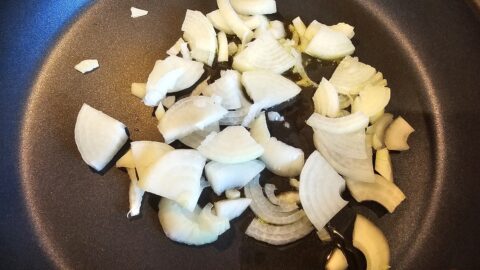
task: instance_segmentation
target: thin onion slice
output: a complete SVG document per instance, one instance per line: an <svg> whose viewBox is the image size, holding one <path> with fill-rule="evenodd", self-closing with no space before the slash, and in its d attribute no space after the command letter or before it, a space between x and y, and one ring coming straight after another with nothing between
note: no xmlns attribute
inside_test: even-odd
<svg viewBox="0 0 480 270"><path fill-rule="evenodd" d="M218 216L226 218L229 220L232 220L239 216L247 209L251 202L251 199L245 198L237 198L239 199L224 200L218 201L214 203L215 211Z"/></svg>
<svg viewBox="0 0 480 270"><path fill-rule="evenodd" d="M230 0L231 4L236 11L241 14L247 15L268 14L272 14L277 12L276 4L276 0Z"/></svg>
<svg viewBox="0 0 480 270"><path fill-rule="evenodd" d="M301 80L296 82L298 85L306 87L312 86L316 87L319 85L311 79L306 72L302 62L302 55L296 48L292 47L290 49L290 53L295 59L295 64L293 70L294 73L298 73L302 79Z"/></svg>
<svg viewBox="0 0 480 270"><path fill-rule="evenodd" d="M333 216L337 214L348 202L342 199L340 193L345 189L345 181L323 157L318 151L314 151L307 160L300 176L300 186L299 190L300 200L305 213L317 230L321 230Z"/></svg>
<svg viewBox="0 0 480 270"><path fill-rule="evenodd" d="M252 39L253 33L246 25L236 12L232 6L230 0L217 0L217 5L219 9L220 13L227 24L242 42L242 44L245 44Z"/></svg>
<svg viewBox="0 0 480 270"><path fill-rule="evenodd" d="M305 49L305 53L318 58L326 60L330 60L337 59L350 55L354 52L355 48L352 43L350 39L343 33L335 31L326 26L322 26L316 33L312 39L308 44Z"/></svg>
<svg viewBox="0 0 480 270"><path fill-rule="evenodd" d="M123 123L92 107L84 103L79 111L75 125L75 142L83 160L90 166L100 172L112 159L127 141L128 137L125 129L126 127Z"/></svg>
<svg viewBox="0 0 480 270"><path fill-rule="evenodd" d="M161 119L159 123L158 128L167 143L174 141L176 139L184 137L196 131L201 130L207 126L220 120L227 112L223 107L216 103L214 98L202 96L191 96L180 100L173 105L165 114Z"/></svg>
<svg viewBox="0 0 480 270"><path fill-rule="evenodd" d="M218 132L220 131L220 127L217 121L205 127L204 129L196 131L184 137L179 139L179 141L188 146L194 149L198 148L203 140L212 132Z"/></svg>
<svg viewBox="0 0 480 270"><path fill-rule="evenodd" d="M273 245L283 245L291 243L303 238L313 231L313 227L308 218L304 217L294 223L290 224L281 226L277 226L268 224L257 218L252 221L246 231L247 235L257 240Z"/></svg>
<svg viewBox="0 0 480 270"><path fill-rule="evenodd" d="M314 106L315 108L315 112L328 117L336 117L338 113L340 108L339 97L337 91L333 85L326 79L323 77L313 97Z"/></svg>
<svg viewBox="0 0 480 270"><path fill-rule="evenodd" d="M194 210L201 192L200 180L206 160L198 151L194 150L179 149L168 152L150 166L139 181L139 186L144 190L175 201L190 211Z"/></svg>
<svg viewBox="0 0 480 270"><path fill-rule="evenodd" d="M205 96L218 96L222 98L221 104L225 109L232 110L238 109L242 107L242 101L243 95L240 80L241 76L239 72L235 70L226 70L221 72L221 77L213 83L209 85L202 91Z"/></svg>
<svg viewBox="0 0 480 270"><path fill-rule="evenodd" d="M366 270L385 269L390 269L390 249L386 238L380 229L362 215L357 214L354 225L353 236L353 246L360 250L364 254L366 261Z"/></svg>
<svg viewBox="0 0 480 270"><path fill-rule="evenodd" d="M290 212L295 210L298 209L298 205L295 203L287 203L279 199L275 194L275 192L277 189L275 185L269 183L265 184L264 189L266 195L268 199L271 203L279 206L286 212Z"/></svg>
<svg viewBox="0 0 480 270"><path fill-rule="evenodd" d="M304 152L299 148L294 147L280 141L273 137L271 137L264 145L263 143L264 152L260 159L264 161L268 169L272 172L280 176L287 177L291 177L298 176L300 173L304 164Z"/></svg>
<svg viewBox="0 0 480 270"><path fill-rule="evenodd" d="M233 63L233 68L242 72L256 70L267 70L276 73L283 73L295 65L295 58L284 48L280 44L272 35L266 34L267 35L262 35L253 41L247 44L247 47L239 53L234 56Z"/></svg>
<svg viewBox="0 0 480 270"><path fill-rule="evenodd" d="M208 77L198 84L192 91L190 95L191 96L198 96L202 94L204 90L208 85L208 82L210 78L210 76L208 76Z"/></svg>
<svg viewBox="0 0 480 270"><path fill-rule="evenodd" d="M187 43L182 39L184 38L179 38L176 42L172 47L168 49L166 53L169 55L175 55L175 56L179 54L181 50L181 44Z"/></svg>
<svg viewBox="0 0 480 270"><path fill-rule="evenodd" d="M253 139L258 143L263 145L263 144L267 143L271 136L269 131L268 128L265 115L265 111L259 114L259 116L251 123L250 128L250 133Z"/></svg>
<svg viewBox="0 0 480 270"><path fill-rule="evenodd" d="M392 164L389 152L387 148L383 148L376 151L375 160L375 170L387 180L393 182L393 175Z"/></svg>
<svg viewBox="0 0 480 270"><path fill-rule="evenodd" d="M214 27L215 28L220 31L225 33L229 35L233 35L234 33L223 17L218 9L215 10L207 14L206 15L206 16L210 21Z"/></svg>
<svg viewBox="0 0 480 270"><path fill-rule="evenodd" d="M367 158L363 159L350 158L344 155L331 150L328 142L324 141L322 137L318 133L314 132L313 140L316 148L336 171L344 176L356 181L373 182L374 180L374 174L371 153L367 144Z"/></svg>
<svg viewBox="0 0 480 270"><path fill-rule="evenodd" d="M217 40L215 31L212 24L209 20L204 14L199 11L187 10L184 21L182 25L181 29L184 33L183 38L189 43L191 50L191 55L193 58L210 66L212 65L214 60L217 47Z"/></svg>
<svg viewBox="0 0 480 270"><path fill-rule="evenodd" d="M338 32L342 32L344 34L350 39L352 39L353 38L355 34L354 31L354 27L346 23L342 22L329 26L330 28L331 29Z"/></svg>
<svg viewBox="0 0 480 270"><path fill-rule="evenodd" d="M293 82L282 76L269 71L247 71L242 74L242 83L246 89L247 92L254 102L262 105L261 108L266 108L274 106L289 100L299 94L301 90L301 88Z"/></svg>
<svg viewBox="0 0 480 270"><path fill-rule="evenodd" d="M234 188L243 188L249 182L265 168L265 164L258 160L252 160L246 162L235 164L225 164L213 161L206 164L205 169L205 173L208 180L211 184L213 191L218 195L220 195L226 190Z"/></svg>
<svg viewBox="0 0 480 270"><path fill-rule="evenodd" d="M128 214L127 212L127 217L133 217L139 215L140 213L141 206L144 193L144 190L142 189L138 186L138 180L135 173L135 168L127 168L128 173L130 177L129 196L129 202L130 208Z"/></svg>
<svg viewBox="0 0 480 270"><path fill-rule="evenodd" d="M218 162L230 164L239 163L249 161L257 158L263 154L263 148L251 137L249 132L244 127L238 126L230 126L218 133L214 132L207 136L205 140L201 144L198 149L205 157Z"/></svg>
<svg viewBox="0 0 480 270"><path fill-rule="evenodd" d="M218 42L218 56L217 61L220 62L227 62L229 54L228 53L228 43L227 38L225 32L220 32L217 34Z"/></svg>
<svg viewBox="0 0 480 270"><path fill-rule="evenodd" d="M386 208L392 214L399 204L406 198L403 192L392 182L387 180L383 177L379 175L375 175L375 182L371 183L356 181L352 181L347 178L347 186L350 192L356 201L360 202L367 201L374 201L380 204Z"/></svg>
<svg viewBox="0 0 480 270"><path fill-rule="evenodd" d="M355 132L366 128L369 122L368 118L365 114L361 112L357 112L346 116L335 118L329 118L321 115L317 113L314 113L308 118L306 123L314 129L323 131L328 132L334 134L342 134Z"/></svg>

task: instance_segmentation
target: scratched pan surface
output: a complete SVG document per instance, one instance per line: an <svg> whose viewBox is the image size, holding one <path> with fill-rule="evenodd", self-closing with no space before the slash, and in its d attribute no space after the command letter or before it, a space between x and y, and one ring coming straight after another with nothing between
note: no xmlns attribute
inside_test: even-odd
<svg viewBox="0 0 480 270"><path fill-rule="evenodd" d="M250 213L232 223L232 228L215 243L201 247L190 247L174 243L165 237L158 222L154 198L146 198L142 218L131 221L126 219L128 182L125 172L113 168L102 175L93 173L82 161L75 146L73 131L77 112L84 101L128 125L132 140L160 140L152 112L128 91L131 82L144 82L156 59L164 58L166 51L181 34L180 29L186 8L208 12L215 8L215 1L102 1L96 3L61 1L4 1L1 5L1 86L2 123L1 204L0 266L7 268L135 269L305 269L320 268L321 246L313 234L297 243L279 248L269 247L246 237L244 232L254 214ZM371 218L385 233L391 245L392 269L471 269L480 267L476 245L479 241L478 193L479 117L480 24L472 7L461 1L294 1L278 0L278 10L286 19L300 15L307 22L315 19L328 24L344 21L356 25L356 56L383 72L392 90L392 101L387 110L405 117L417 129L410 142L411 150L393 157L397 182L408 198L393 215L380 215L367 206L355 208ZM72 68L75 64L86 58L98 58L101 68L84 76ZM129 8L133 5L149 10L148 16L131 20Z"/></svg>

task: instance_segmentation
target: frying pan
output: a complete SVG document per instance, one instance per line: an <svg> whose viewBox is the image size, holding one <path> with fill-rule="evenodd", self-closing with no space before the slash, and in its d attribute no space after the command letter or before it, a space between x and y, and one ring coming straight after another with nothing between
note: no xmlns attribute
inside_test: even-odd
<svg viewBox="0 0 480 270"><path fill-rule="evenodd" d="M232 224L232 228L214 244L195 248L173 243L164 236L156 216L154 198L146 199L141 219L130 221L126 218L128 182L123 172L112 169L101 175L93 173L83 164L74 144L73 133L76 115L82 103L87 103L122 121L128 126L132 140L156 140L160 138L150 111L129 93L130 82L144 82L155 60L164 57L164 52L181 35L180 26L187 8L208 11L215 9L215 1L84 1L13 1L7 0L0 3L0 102L1 112L0 199L0 269L43 269L52 268L107 269L159 268L168 269L318 269L319 242L313 235L292 245L280 248L269 247L246 237L244 231L252 217L251 213ZM387 110L404 116L417 129L410 142L411 151L393 156L396 180L408 198L393 215L380 215L366 206L354 208L372 219L384 232L392 248L392 269L479 269L479 184L480 130L478 102L480 98L480 24L478 20L478 7L475 3L451 0L395 1L299 1L278 0L278 10L286 19L301 15L306 22L315 19L328 24L344 21L356 26L356 56L383 72L392 89L392 101ZM86 58L99 58L101 68L84 76L73 69L74 64ZM129 12L131 5L149 10L147 17L131 19Z"/></svg>

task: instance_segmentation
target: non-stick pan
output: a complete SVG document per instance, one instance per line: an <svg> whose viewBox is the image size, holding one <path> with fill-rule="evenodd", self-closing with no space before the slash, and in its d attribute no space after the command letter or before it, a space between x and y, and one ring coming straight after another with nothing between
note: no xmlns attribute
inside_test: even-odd
<svg viewBox="0 0 480 270"><path fill-rule="evenodd" d="M151 111L128 92L131 82L144 82L156 59L164 58L165 52L181 34L180 27L187 8L206 12L215 9L215 1L88 1L9 0L0 2L0 126L1 130L0 171L0 269L42 269L53 268L100 269L319 269L321 246L313 234L297 243L279 248L267 246L245 236L244 231L254 214L250 213L232 223L232 228L216 243L196 248L174 243L164 236L157 218L155 198L146 198L142 218L129 221L126 217L128 181L124 172L113 168L102 175L92 172L82 161L74 143L74 124L79 107L85 102L124 122L129 128L132 140L160 140ZM479 169L480 147L480 27L476 5L459 0L387 1L299 1L277 0L279 13L286 19L301 15L305 21L318 20L328 24L344 21L355 25L356 56L383 72L392 90L392 100L388 110L409 120L416 130L410 141L411 150L393 157L397 182L408 197L393 215L384 215L369 204L355 206L350 211L359 211L371 218L385 232L391 247L392 269L480 269ZM101 68L84 76L73 69L74 64L86 58L98 58ZM136 19L130 18L130 6L148 9L149 15Z"/></svg>

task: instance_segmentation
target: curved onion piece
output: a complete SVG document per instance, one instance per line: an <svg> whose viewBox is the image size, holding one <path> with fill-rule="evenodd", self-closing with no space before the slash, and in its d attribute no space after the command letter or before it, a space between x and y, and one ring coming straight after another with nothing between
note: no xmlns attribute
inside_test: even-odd
<svg viewBox="0 0 480 270"><path fill-rule="evenodd" d="M184 38L179 38L176 42L172 47L168 49L166 53L169 55L178 55L180 53L182 44L187 43L182 39Z"/></svg>
<svg viewBox="0 0 480 270"><path fill-rule="evenodd" d="M292 71L299 74L302 79L301 80L296 82L299 85L306 87L313 86L317 87L319 85L311 79L308 75L303 65L303 61L301 53L295 48L293 47L291 48L290 49L290 53L295 59L295 63L294 67Z"/></svg>
<svg viewBox="0 0 480 270"><path fill-rule="evenodd" d="M215 202L214 205L216 213L218 216L226 218L229 220L232 220L239 216L247 209L251 202L251 199L245 198L239 198L237 199L227 200L223 200Z"/></svg>
<svg viewBox="0 0 480 270"><path fill-rule="evenodd" d="M158 216L163 229L168 238L172 240L190 245L201 245L213 242L218 238L219 233L229 228L229 224L228 219L215 216L211 214L211 204L204 206L206 207L202 210L197 206L194 212L190 212L173 201L165 198L162 198L159 204L159 211Z"/></svg>
<svg viewBox="0 0 480 270"><path fill-rule="evenodd" d="M130 149L119 159L117 161L115 165L118 168L135 168L135 165L132 153L132 150Z"/></svg>
<svg viewBox="0 0 480 270"><path fill-rule="evenodd" d="M225 191L225 195L227 199L237 199L241 197L241 194L239 190L237 189L229 189Z"/></svg>
<svg viewBox="0 0 480 270"><path fill-rule="evenodd" d="M191 49L191 56L195 59L208 65L211 66L214 60L217 47L217 40L215 31L212 24L209 20L204 14L199 11L187 10L181 29L184 33L183 37L188 43Z"/></svg>
<svg viewBox="0 0 480 270"><path fill-rule="evenodd" d="M298 190L299 188L299 183L298 179L292 178L290 178L289 181L290 186L291 186Z"/></svg>
<svg viewBox="0 0 480 270"><path fill-rule="evenodd" d="M220 13L227 24L242 42L242 44L245 44L252 39L253 33L243 21L233 8L230 0L217 0L217 5L219 9Z"/></svg>
<svg viewBox="0 0 480 270"><path fill-rule="evenodd" d="M220 120L228 111L218 104L216 104L213 98L202 96L191 96L180 100L173 105L164 115L159 122L158 129L168 144L176 139L181 138L195 131L200 130L213 123Z"/></svg>
<svg viewBox="0 0 480 270"><path fill-rule="evenodd" d="M220 62L228 62L228 55L229 57L228 50L228 41L225 32L220 32L217 34L218 44L218 54L217 61Z"/></svg>
<svg viewBox="0 0 480 270"><path fill-rule="evenodd" d="M242 74L242 82L248 94L255 103L262 103L262 107L266 108L274 106L284 102L294 97L300 93L301 88L293 82L283 76L267 71L247 71Z"/></svg>
<svg viewBox="0 0 480 270"><path fill-rule="evenodd" d="M213 83L209 85L204 89L203 94L207 96L218 96L222 98L222 105L225 109L232 110L238 109L242 107L242 96L243 94L241 88L240 76L241 76L239 72L234 70L226 70L221 72L221 77Z"/></svg>
<svg viewBox="0 0 480 270"><path fill-rule="evenodd" d="M210 76L208 76L208 77L198 84L192 91L190 95L191 96L198 96L202 94L204 90L208 85L208 82L210 78Z"/></svg>
<svg viewBox="0 0 480 270"><path fill-rule="evenodd" d="M367 158L361 159L350 158L343 155L335 152L330 149L328 142L324 142L321 136L316 132L314 132L313 140L316 148L336 171L344 176L356 181L373 182L374 180L374 174L371 153L367 148Z"/></svg>
<svg viewBox="0 0 480 270"><path fill-rule="evenodd" d="M238 46L234 43L236 42L230 42L228 45L228 52L229 56L233 56L238 50Z"/></svg>
<svg viewBox="0 0 480 270"><path fill-rule="evenodd" d="M352 133L338 134L334 134L327 132L316 130L315 134L320 137L323 143L328 146L328 149L340 155L348 158L357 159L366 159L368 156L366 141L365 130L360 130Z"/></svg>
<svg viewBox="0 0 480 270"><path fill-rule="evenodd" d="M259 114L259 116L251 123L250 128L250 133L252 137L256 142L260 144L264 144L267 143L271 136L270 135L267 124L265 115L265 111Z"/></svg>
<svg viewBox="0 0 480 270"><path fill-rule="evenodd" d="M175 103L176 99L176 97L174 96L168 96L163 99L162 99L161 103L164 107L168 109Z"/></svg>
<svg viewBox="0 0 480 270"><path fill-rule="evenodd" d="M200 184L200 180L206 160L197 150L191 150L181 149L171 151L167 153L151 165L140 179L139 186L146 191L153 193L157 195L171 199L175 201L190 211L193 211L200 195L201 189Z"/></svg>
<svg viewBox="0 0 480 270"><path fill-rule="evenodd" d="M325 267L325 270L344 270L348 268L348 263L346 258L342 251L338 248L335 248L329 257L327 263Z"/></svg>
<svg viewBox="0 0 480 270"><path fill-rule="evenodd" d="M256 217L250 224L246 231L247 235L257 240L273 245L283 245L291 243L303 238L309 234L314 229L308 218L304 217L303 218L294 223L282 226L278 226L267 224Z"/></svg>
<svg viewBox="0 0 480 270"><path fill-rule="evenodd" d="M286 203L283 201L278 199L275 194L275 190L277 190L275 185L267 183L266 185L265 183L264 190L266 195L268 199L271 203L279 206L286 212L294 211L294 210L298 209L298 205L295 203Z"/></svg>
<svg viewBox="0 0 480 270"><path fill-rule="evenodd" d="M306 26L300 17L297 17L292 20L292 23L296 32L299 34L297 35L303 36L306 30Z"/></svg>
<svg viewBox="0 0 480 270"><path fill-rule="evenodd" d="M135 175L135 177L131 177L135 174L135 170L134 168L127 168L130 177L129 196L129 201L130 209L128 213L127 212L127 217L131 217L136 216L140 214L140 210L144 193L144 190L139 187L137 182L138 180Z"/></svg>
<svg viewBox="0 0 480 270"><path fill-rule="evenodd" d="M155 118L156 116L157 120L160 120L162 118L165 113L165 109L163 105L161 104L160 103L157 107L157 109L155 111Z"/></svg>
<svg viewBox="0 0 480 270"><path fill-rule="evenodd" d="M240 15L246 25L252 30L258 29L265 30L269 25L269 21L267 17L262 15L258 15L248 16ZM253 34L256 35L257 31Z"/></svg>
<svg viewBox="0 0 480 270"><path fill-rule="evenodd" d="M347 178L347 186L355 200L359 202L368 201L374 201L380 204L386 208L390 213L393 213L397 206L406 198L402 191L392 182L387 180L379 175L375 175L375 183L369 183L358 181L352 181Z"/></svg>
<svg viewBox="0 0 480 270"><path fill-rule="evenodd" d="M323 229L317 231L317 235L319 239L323 242L330 242L332 239L330 234L325 228L321 228Z"/></svg>
<svg viewBox="0 0 480 270"><path fill-rule="evenodd" d="M276 1L274 0L230 0L231 4L236 11L241 14L247 15L268 14L272 14L277 12L276 5Z"/></svg>
<svg viewBox="0 0 480 270"><path fill-rule="evenodd" d="M386 128L390 125L393 120L393 115L389 113L385 113L371 126L367 129L367 134L372 134L373 136L373 143L372 141L373 148L377 150L384 147L384 137Z"/></svg>
<svg viewBox="0 0 480 270"><path fill-rule="evenodd" d="M355 99L352 105L352 113L358 112L362 112L369 117L373 117L384 109L388 103L390 99L390 89L386 87L380 86L375 86L367 85L363 90L359 92L359 95Z"/></svg>
<svg viewBox="0 0 480 270"><path fill-rule="evenodd" d="M329 26L330 28L331 29L338 32L342 32L344 34L350 39L352 39L353 38L355 34L354 31L354 27L346 23L342 22L340 22L335 25Z"/></svg>
<svg viewBox="0 0 480 270"><path fill-rule="evenodd" d="M230 164L246 162L257 158L263 154L263 148L251 137L249 132L243 127L239 126L230 126L218 133L214 132L207 136L205 140L201 144L198 149L205 157L218 162Z"/></svg>
<svg viewBox="0 0 480 270"><path fill-rule="evenodd" d="M179 139L179 141L188 146L194 149L198 148L203 140L212 132L218 132L220 131L220 127L217 121L214 123L209 125L204 128L203 130L199 130L192 133L184 137Z"/></svg>
<svg viewBox="0 0 480 270"><path fill-rule="evenodd" d="M263 194L262 189L259 183L259 177L257 176L244 188L244 192L246 197L252 199L252 203L250 205L251 210L260 218L266 222L281 225L294 223L306 215L303 210L298 210L286 212L286 210L279 206L272 204Z"/></svg>
<svg viewBox="0 0 480 270"><path fill-rule="evenodd" d="M387 180L393 182L393 177L392 164L389 153L388 149L384 148L383 148L376 151L375 162L375 170L382 176Z"/></svg>
<svg viewBox="0 0 480 270"><path fill-rule="evenodd" d="M233 31L222 16L219 10L217 9L207 14L206 15L206 16L210 21L214 27L215 28L220 31L225 33L229 35L233 35L234 33Z"/></svg>
<svg viewBox="0 0 480 270"><path fill-rule="evenodd" d="M364 255L366 260L367 270L385 269L389 269L390 251L387 240L382 231L366 218L364 216L357 214L354 225L353 236L353 246L360 250Z"/></svg>
<svg viewBox="0 0 480 270"><path fill-rule="evenodd" d="M131 148L134 165L137 171L139 178L142 179L149 167L167 153L175 149L167 144L159 142L151 141L136 141L131 143Z"/></svg>
<svg viewBox="0 0 480 270"><path fill-rule="evenodd" d="M367 127L369 120L367 116L361 112L357 112L346 116L335 118L329 118L321 115L317 113L313 113L307 120L307 124L316 130L320 130L334 134L342 134L355 132L363 129Z"/></svg>
<svg viewBox="0 0 480 270"><path fill-rule="evenodd" d="M299 193L302 206L307 216L317 230L321 230L333 216L339 212L348 202L343 200L339 194L345 189L345 181L322 156L318 151L314 151L307 160L300 176L300 184Z"/></svg>
<svg viewBox="0 0 480 270"><path fill-rule="evenodd" d="M296 148L285 143L280 141L273 137L272 137L266 142L268 143L263 144L264 150L261 160L264 161L268 169L272 172L280 176L287 177L291 177L298 176L300 173L304 164L304 153L300 148Z"/></svg>
<svg viewBox="0 0 480 270"><path fill-rule="evenodd" d="M209 162L205 167L205 173L208 180L211 184L212 188L217 195L220 195L226 190L234 188L242 188L249 182L265 168L265 164L263 162L256 160L253 160L245 162L236 164L225 164L213 161Z"/></svg>
<svg viewBox="0 0 480 270"><path fill-rule="evenodd" d="M248 44L246 48L234 56L233 61L233 68L242 72L256 70L267 70L279 74L284 72L293 67L295 63L295 59L286 49L282 47L276 39L271 35L265 34L267 35L262 35Z"/></svg>
<svg viewBox="0 0 480 270"><path fill-rule="evenodd" d="M350 39L344 34L340 32L336 32L328 27L321 27L316 33L305 49L305 53L310 55L321 59L328 60L338 59L353 53L355 49Z"/></svg>
<svg viewBox="0 0 480 270"><path fill-rule="evenodd" d="M339 108L340 110L345 109L349 107L353 101L353 100L350 96L341 94L340 93L338 97L339 101Z"/></svg>
<svg viewBox="0 0 480 270"><path fill-rule="evenodd" d="M392 150L401 151L408 150L409 146L407 142L409 135L415 131L401 116L398 116L390 125L385 132L385 144L388 150Z"/></svg>
<svg viewBox="0 0 480 270"><path fill-rule="evenodd" d="M332 117L336 117L340 108L338 95L337 91L333 85L326 79L323 77L313 97L314 106L315 108L315 112L325 116Z"/></svg>
<svg viewBox="0 0 480 270"><path fill-rule="evenodd" d="M75 133L75 142L83 160L97 171L101 171L122 147L127 141L128 137L125 129L125 125L119 121L96 109L84 103L81 108L78 114L75 126L74 135Z"/></svg>
<svg viewBox="0 0 480 270"><path fill-rule="evenodd" d="M363 63L359 61L357 57L346 56L339 64L330 78L330 82L335 86L339 93L347 95L355 95L359 93L370 81L376 74L376 69L369 65Z"/></svg>
<svg viewBox="0 0 480 270"><path fill-rule="evenodd" d="M381 118L385 112L385 109L383 109L379 111L373 115L369 117L369 120L371 124L373 124Z"/></svg>
<svg viewBox="0 0 480 270"><path fill-rule="evenodd" d="M272 35L274 38L278 40L279 39L285 38L286 34L285 28L283 22L276 20L269 22L268 30Z"/></svg>
<svg viewBox="0 0 480 270"><path fill-rule="evenodd" d="M141 99L143 99L146 93L146 83L132 83L131 86L131 93L137 97Z"/></svg>

